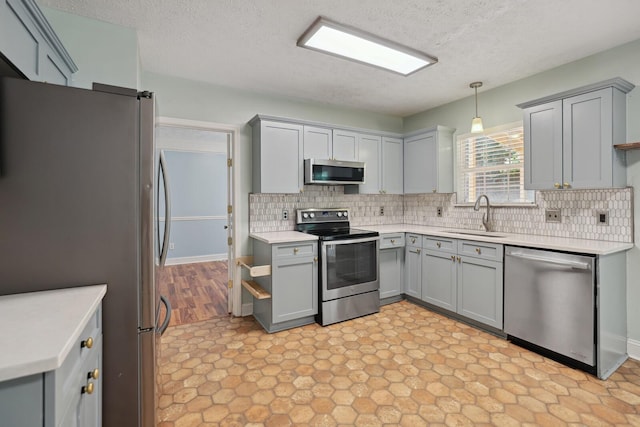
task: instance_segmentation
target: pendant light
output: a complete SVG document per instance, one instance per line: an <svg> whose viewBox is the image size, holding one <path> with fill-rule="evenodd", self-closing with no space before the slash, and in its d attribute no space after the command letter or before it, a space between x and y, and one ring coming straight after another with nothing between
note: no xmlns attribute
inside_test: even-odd
<svg viewBox="0 0 640 427"><path fill-rule="evenodd" d="M481 82L472 82L469 86L475 90L475 116L472 121L471 129L471 133L479 133L483 132L483 125L481 117L478 116L477 97L477 89L484 84Z"/></svg>

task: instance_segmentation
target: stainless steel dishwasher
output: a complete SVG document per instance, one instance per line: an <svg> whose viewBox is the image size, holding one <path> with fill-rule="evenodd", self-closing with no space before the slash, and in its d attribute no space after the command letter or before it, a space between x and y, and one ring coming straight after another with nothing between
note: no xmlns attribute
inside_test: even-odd
<svg viewBox="0 0 640 427"><path fill-rule="evenodd" d="M566 253L506 246L505 250L504 273L504 331L514 343L528 347L568 364L577 366L588 371L594 372L596 364L595 293L595 256L567 254ZM554 353L546 354L544 350L549 350Z"/></svg>

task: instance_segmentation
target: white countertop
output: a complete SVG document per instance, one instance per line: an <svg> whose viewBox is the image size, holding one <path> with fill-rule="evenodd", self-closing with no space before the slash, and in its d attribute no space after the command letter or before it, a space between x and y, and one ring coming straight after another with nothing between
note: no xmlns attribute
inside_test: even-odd
<svg viewBox="0 0 640 427"><path fill-rule="evenodd" d="M106 293L107 285L94 285L65 289L0 296L0 360L0 381L8 380L25 376L58 369L77 340L86 324Z"/></svg>
<svg viewBox="0 0 640 427"><path fill-rule="evenodd" d="M450 238L497 243L508 245L523 246L545 249L601 255L605 255L623 251L633 248L635 244L560 237L529 235L510 233L494 232L501 237L491 237L469 234L459 234L476 230L466 230L406 224L356 226L355 228L379 232L379 234L404 232ZM317 240L317 236L295 231L281 231L283 232L251 233L250 237L260 240L269 244L300 241Z"/></svg>
<svg viewBox="0 0 640 427"><path fill-rule="evenodd" d="M296 231L282 231L278 232L250 233L250 237L264 242L268 244L272 244L292 242L309 241L317 241L318 237L314 235L309 234Z"/></svg>
<svg viewBox="0 0 640 427"><path fill-rule="evenodd" d="M403 232L476 241L490 242L508 245L523 246L546 249L601 255L605 255L623 251L633 248L634 243L626 243L579 239L572 238L506 233L498 231L493 233L501 237L491 237L462 233L477 230L465 230L405 224L359 226L355 228L379 232L381 234Z"/></svg>

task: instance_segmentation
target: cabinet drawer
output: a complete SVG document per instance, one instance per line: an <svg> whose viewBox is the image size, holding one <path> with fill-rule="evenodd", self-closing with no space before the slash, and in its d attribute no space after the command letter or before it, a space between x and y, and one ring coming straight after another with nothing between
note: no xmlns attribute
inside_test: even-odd
<svg viewBox="0 0 640 427"><path fill-rule="evenodd" d="M404 247L405 241L404 233L389 233L387 234L382 234L380 237L380 249L385 249L399 247Z"/></svg>
<svg viewBox="0 0 640 427"><path fill-rule="evenodd" d="M503 244L495 244L484 242L462 240L458 242L458 254L460 255L473 257L502 262L503 258Z"/></svg>
<svg viewBox="0 0 640 427"><path fill-rule="evenodd" d="M312 243L297 243L278 245L273 248L274 252L274 256L278 258L287 257L291 257L314 256L314 249L316 246L316 242Z"/></svg>
<svg viewBox="0 0 640 427"><path fill-rule="evenodd" d="M406 245L409 246L418 248L422 248L422 236L417 234L413 234L407 233L406 236Z"/></svg>
<svg viewBox="0 0 640 427"><path fill-rule="evenodd" d="M456 240L454 239L442 238L430 236L425 236L423 240L423 248L426 249L440 251L455 253L457 250Z"/></svg>

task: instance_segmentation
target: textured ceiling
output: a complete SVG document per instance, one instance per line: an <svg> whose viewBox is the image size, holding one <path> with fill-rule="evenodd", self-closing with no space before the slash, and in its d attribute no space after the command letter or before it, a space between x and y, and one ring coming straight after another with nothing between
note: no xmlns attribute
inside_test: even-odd
<svg viewBox="0 0 640 427"><path fill-rule="evenodd" d="M480 92L640 38L640 0L259 0L39 0L39 4L75 14L137 29L142 68L148 71L247 90L281 95L396 115L405 116L472 95L469 83L478 80L485 82ZM296 40L319 15L332 20L353 26L436 56L440 63L406 77L296 47Z"/></svg>

